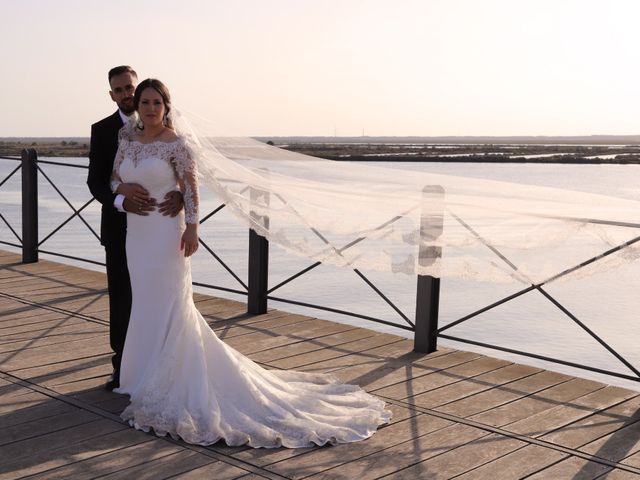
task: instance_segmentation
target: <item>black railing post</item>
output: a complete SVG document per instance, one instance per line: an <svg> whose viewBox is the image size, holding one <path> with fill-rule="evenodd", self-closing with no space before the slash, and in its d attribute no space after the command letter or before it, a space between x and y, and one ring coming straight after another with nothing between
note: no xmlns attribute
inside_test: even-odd
<svg viewBox="0 0 640 480"><path fill-rule="evenodd" d="M426 275L417 275L415 331L414 340L414 351L421 353L431 353L436 351L437 347L438 314L439 308L440 279ZM430 266L441 258L441 247L428 244L438 239L443 229L444 201L444 188L437 186L425 186L423 190L423 208L421 216L419 256L418 260L419 266L424 267Z"/></svg>
<svg viewBox="0 0 640 480"><path fill-rule="evenodd" d="M258 234L254 229L250 229L249 234L248 282L248 288L247 311L251 314L261 314L266 313L267 309L268 271L269 243L265 237ZM269 193L252 188L250 194L252 204L258 206L258 205L269 206ZM269 227L269 217L266 215L261 215L255 211L251 211L251 215L252 221L263 227L267 231Z"/></svg>
<svg viewBox="0 0 640 480"><path fill-rule="evenodd" d="M33 263L38 261L38 205L37 152L33 149L26 149L22 151L22 241L23 263Z"/></svg>

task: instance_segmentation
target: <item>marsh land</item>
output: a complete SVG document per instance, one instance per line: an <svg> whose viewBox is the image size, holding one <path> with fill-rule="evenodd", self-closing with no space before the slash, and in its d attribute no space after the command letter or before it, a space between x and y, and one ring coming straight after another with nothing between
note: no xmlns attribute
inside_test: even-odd
<svg viewBox="0 0 640 480"><path fill-rule="evenodd" d="M640 163L640 136L586 136L582 137L254 137L260 140L285 149L309 155L339 161L396 162L447 162L518 163L534 163L587 164L610 163L615 164ZM40 156L53 157L87 157L89 153L89 139L81 137L63 138L0 138L0 156L18 156L24 148L35 148Z"/></svg>

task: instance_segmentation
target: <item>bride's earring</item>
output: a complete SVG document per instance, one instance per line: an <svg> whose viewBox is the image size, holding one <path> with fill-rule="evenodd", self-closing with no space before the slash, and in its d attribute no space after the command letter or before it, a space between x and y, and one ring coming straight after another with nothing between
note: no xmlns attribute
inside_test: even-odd
<svg viewBox="0 0 640 480"><path fill-rule="evenodd" d="M142 121L140 120L139 119L136 123L136 128L139 130L144 130L144 125Z"/></svg>

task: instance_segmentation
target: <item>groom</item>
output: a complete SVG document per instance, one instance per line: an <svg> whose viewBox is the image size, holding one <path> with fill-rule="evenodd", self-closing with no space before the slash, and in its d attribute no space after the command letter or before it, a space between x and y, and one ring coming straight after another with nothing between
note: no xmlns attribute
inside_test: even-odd
<svg viewBox="0 0 640 480"><path fill-rule="evenodd" d="M109 95L119 108L116 112L91 126L91 134L89 160L89 169L87 183L92 194L102 205L100 237L101 243L105 248L110 317L110 344L114 354L112 358L113 373L104 387L109 390L119 387L120 367L131 308L131 289L125 249L126 227L126 212L142 215L147 215L157 207L163 215L176 216L183 207L182 195L178 192L171 192L165 197L165 201L158 205L152 198L146 207L138 207L123 196L113 194L110 187L110 181L114 160L118 146L118 132L125 123L136 120L133 98L137 82L137 73L130 66L119 66L111 69L108 74L110 88Z"/></svg>

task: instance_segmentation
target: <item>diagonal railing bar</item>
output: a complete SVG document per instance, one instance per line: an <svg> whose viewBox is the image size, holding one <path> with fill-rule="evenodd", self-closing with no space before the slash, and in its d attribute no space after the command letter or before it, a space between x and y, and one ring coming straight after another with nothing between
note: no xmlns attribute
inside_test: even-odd
<svg viewBox="0 0 640 480"><path fill-rule="evenodd" d="M546 279L538 284L541 286L556 280L571 273L587 266L612 254L630 246L640 241L640 235L609 249L578 264L562 271ZM459 217L458 217L449 210L447 211L458 221L475 235L490 249L515 270L517 267L492 246ZM527 279L522 280L528 283L534 283Z"/></svg>
<svg viewBox="0 0 640 480"><path fill-rule="evenodd" d="M544 290L542 287L538 286L537 289L541 293L551 302L585 331L623 364L640 378L640 372L621 355L616 350L611 347L594 332L559 302Z"/></svg>
<svg viewBox="0 0 640 480"><path fill-rule="evenodd" d="M203 245L203 247L226 269L229 274L233 276L240 285L248 291L248 287L235 273L212 249L199 237L199 243Z"/></svg>
<svg viewBox="0 0 640 480"><path fill-rule="evenodd" d="M286 284L298 277L304 274L322 264L320 263L322 262L316 262L286 279L280 283L270 289L267 290L267 294L271 293Z"/></svg>
<svg viewBox="0 0 640 480"><path fill-rule="evenodd" d="M22 168L22 165L20 164L10 173L0 182L0 187L2 187L16 172Z"/></svg>
<svg viewBox="0 0 640 480"><path fill-rule="evenodd" d="M353 269L354 272L370 287L395 311L396 311L405 322L409 324L411 328L415 328L415 324L409 320L407 316L381 291L364 275L357 269Z"/></svg>
<svg viewBox="0 0 640 480"><path fill-rule="evenodd" d="M199 221L199 224L202 224L221 210L226 207L226 204L221 204L211 212Z"/></svg>
<svg viewBox="0 0 640 480"><path fill-rule="evenodd" d="M458 216L449 209L446 211L463 226L468 230L488 248L497 256L513 269L520 278L519 280L525 283L534 284L530 280L522 275L518 270L517 266L508 259L496 248L492 245L477 232L468 224Z"/></svg>
<svg viewBox="0 0 640 480"><path fill-rule="evenodd" d="M588 265L598 260L614 253L640 241L640 236L617 246L599 255L555 275L536 285L532 285L524 289L506 297L467 315L438 329L438 333L444 331L465 321L511 300L528 292L544 285L561 277L569 274L578 269Z"/></svg>
<svg viewBox="0 0 640 480"><path fill-rule="evenodd" d="M21 248L22 246L22 244L16 244L12 242L9 242L0 240L0 244L2 244L9 245L14 247Z"/></svg>
<svg viewBox="0 0 640 480"><path fill-rule="evenodd" d="M367 320L403 329L413 331L411 327L364 315L324 306L303 302L286 299L278 297L268 296L268 299L285 303L311 308L342 314Z"/></svg>
<svg viewBox="0 0 640 480"><path fill-rule="evenodd" d="M558 301L541 287L552 279L548 279L542 283L536 284L529 279L526 280L537 290L595 340L624 365L640 377L640 372L622 356L582 322ZM640 240L639 236L598 255L578 265L565 270L565 275L596 261L599 259L618 251ZM449 210L449 212L455 219L476 236L480 241L509 265L512 269L517 270L516 266L500 252L486 241L481 235L459 217ZM562 272L550 278L556 279L562 276ZM446 328L453 327L450 323ZM462 323L458 320L456 324Z"/></svg>
<svg viewBox="0 0 640 480"><path fill-rule="evenodd" d="M616 372L588 366L550 357L500 346L486 343L449 335L438 335L442 338L449 340L465 343L515 354L522 355L537 359L551 362L607 375L611 375L620 378L637 382L640 382L640 378L633 376Z"/></svg>
<svg viewBox="0 0 640 480"><path fill-rule="evenodd" d="M92 198L83 205L79 210L74 213L45 237L45 238L38 243L38 247L51 237L68 223L77 216L80 216L80 212L82 212L86 207L92 203L95 199ZM100 240L99 236L91 229L99 242Z"/></svg>
<svg viewBox="0 0 640 480"><path fill-rule="evenodd" d="M640 224L636 223L615 221L606 220L589 218L583 217L563 217L547 215L532 215L539 218L553 219L556 220L572 221L578 223L584 223L600 225L616 226L632 228L640 228Z"/></svg>
<svg viewBox="0 0 640 480"><path fill-rule="evenodd" d="M535 289L535 286L532 285L521 290L513 294L503 298L491 304L473 312L465 316L438 329L438 334L459 324L483 313L507 302L525 294Z"/></svg>
<svg viewBox="0 0 640 480"><path fill-rule="evenodd" d="M96 238L100 241L100 237L79 213L75 208L53 182L39 166L37 166L38 171L39 171L56 191L63 199L72 210L76 213L78 217L85 225L92 232Z"/></svg>
<svg viewBox="0 0 640 480"><path fill-rule="evenodd" d="M577 265L555 275L547 279L539 285L543 285L549 283L580 269L589 265L608 256L632 245L640 241L640 235L630 240L614 247Z"/></svg>
<svg viewBox="0 0 640 480"><path fill-rule="evenodd" d="M70 167L74 168L87 169L89 168L88 165L81 165L69 163L53 161L50 161L38 159L38 163L41 164L46 164L60 166Z"/></svg>
<svg viewBox="0 0 640 480"><path fill-rule="evenodd" d="M2 214L1 212L0 215L0 219L2 219L7 226L21 244L22 244L22 240L20 237L10 224Z"/></svg>

